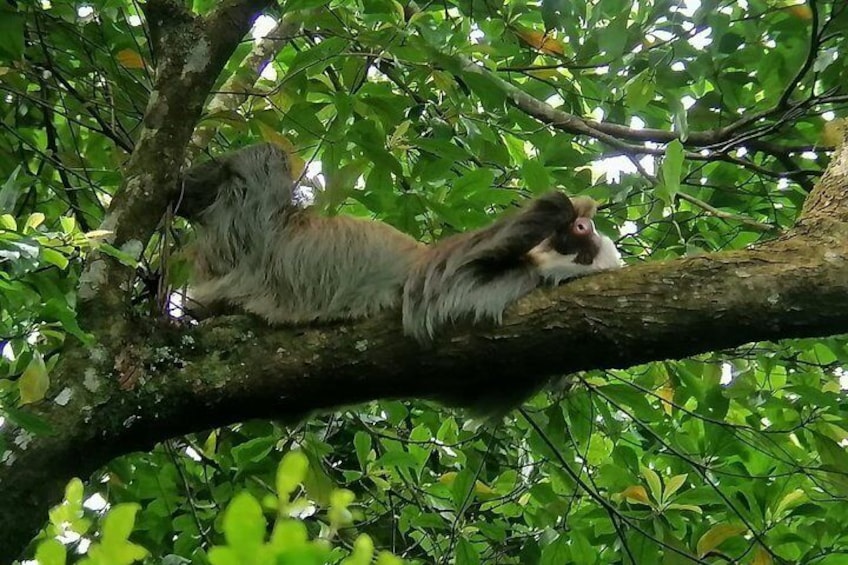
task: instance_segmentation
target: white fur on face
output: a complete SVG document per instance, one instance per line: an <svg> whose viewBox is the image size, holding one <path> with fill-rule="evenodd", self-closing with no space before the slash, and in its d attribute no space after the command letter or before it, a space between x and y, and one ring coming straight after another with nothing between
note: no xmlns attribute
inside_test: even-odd
<svg viewBox="0 0 848 565"><path fill-rule="evenodd" d="M547 282L555 284L565 280L599 271L619 268L621 264L621 257L619 252L610 238L600 234L595 234L599 246L598 253L590 265L575 263L577 254L563 255L552 249L548 241L542 242L531 250L528 254L533 261L540 276Z"/></svg>

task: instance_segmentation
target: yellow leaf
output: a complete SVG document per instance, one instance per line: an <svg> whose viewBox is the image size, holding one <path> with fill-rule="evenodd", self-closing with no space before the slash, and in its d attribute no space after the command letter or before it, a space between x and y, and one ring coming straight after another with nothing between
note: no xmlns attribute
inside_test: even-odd
<svg viewBox="0 0 848 565"><path fill-rule="evenodd" d="M37 212L30 215L26 221L24 229L25 232L29 228L34 230L45 221L45 217L44 213Z"/></svg>
<svg viewBox="0 0 848 565"><path fill-rule="evenodd" d="M776 507L775 513L778 517L787 510L807 501L807 497L803 490L799 489L796 489L783 497Z"/></svg>
<svg viewBox="0 0 848 565"><path fill-rule="evenodd" d="M116 58L119 64L128 69L144 69L146 65L143 59L139 53L131 49L125 49L117 52Z"/></svg>
<svg viewBox="0 0 848 565"><path fill-rule="evenodd" d="M439 477L439 482L444 485L449 486L453 484L456 478L457 473L452 471L445 473Z"/></svg>
<svg viewBox="0 0 848 565"><path fill-rule="evenodd" d="M667 481L665 490L663 494L665 499L668 499L674 495L685 482L688 474L682 474L680 475L676 475L672 477Z"/></svg>
<svg viewBox="0 0 848 565"><path fill-rule="evenodd" d="M746 526L739 524L717 524L711 528L698 540L697 547L697 553L701 558L716 548L722 543L728 539L748 531Z"/></svg>
<svg viewBox="0 0 848 565"><path fill-rule="evenodd" d="M694 512L698 514L703 514L703 511L697 505L683 504L671 503L666 506L666 509L670 510L689 511Z"/></svg>
<svg viewBox="0 0 848 565"><path fill-rule="evenodd" d="M43 399L49 386L49 378L47 370L42 357L39 353L35 352L34 356L21 376L18 381L21 405L36 402Z"/></svg>
<svg viewBox="0 0 848 565"><path fill-rule="evenodd" d="M651 503L646 490L642 485L634 485L627 488L619 494L619 495L629 502L634 503L639 503L651 506Z"/></svg>
<svg viewBox="0 0 848 565"><path fill-rule="evenodd" d="M790 6L786 9L791 15L799 19L803 20L808 21L812 19L812 11L810 7L806 4L799 4L797 5Z"/></svg>
<svg viewBox="0 0 848 565"><path fill-rule="evenodd" d="M546 33L540 31L521 28L517 28L516 33L521 40L531 47L543 53L557 55L564 55L564 47L562 43L551 37Z"/></svg>
<svg viewBox="0 0 848 565"><path fill-rule="evenodd" d="M659 475L653 470L642 465L640 468L642 475L646 480L650 489L652 495L656 501L662 501L662 484Z"/></svg>
<svg viewBox="0 0 848 565"><path fill-rule="evenodd" d="M574 77L567 69L557 68L552 68L550 69L542 69L530 71L527 74L534 77L547 80L564 79L570 79Z"/></svg>
<svg viewBox="0 0 848 565"><path fill-rule="evenodd" d="M15 218L10 214L4 214L0 216L0 227L12 231L17 231L17 224Z"/></svg>
<svg viewBox="0 0 848 565"><path fill-rule="evenodd" d="M475 483L474 492L478 495L487 496L496 494L494 490L490 487L481 481L477 480Z"/></svg>
<svg viewBox="0 0 848 565"><path fill-rule="evenodd" d="M481 481L475 481L474 490L475 494L485 497L495 495L496 493L493 489ZM451 486L455 482L457 473L452 471L445 473L439 477L438 482L446 486Z"/></svg>
<svg viewBox="0 0 848 565"><path fill-rule="evenodd" d="M661 405L664 411L667 415L671 415L673 408L672 404L675 391L673 387L669 385L666 385L656 391L657 396L661 399Z"/></svg>
<svg viewBox="0 0 848 565"><path fill-rule="evenodd" d="M453 76L446 72L437 70L432 72L432 76L434 83L439 90L449 93L453 91L455 84Z"/></svg>
<svg viewBox="0 0 848 565"><path fill-rule="evenodd" d="M113 233L111 230L103 230L97 229L99 230L94 230L84 233L85 237L90 240L99 239L105 238Z"/></svg>
<svg viewBox="0 0 848 565"><path fill-rule="evenodd" d="M751 563L751 565L773 565L773 561L770 554L761 546L758 545L755 551L754 558Z"/></svg>

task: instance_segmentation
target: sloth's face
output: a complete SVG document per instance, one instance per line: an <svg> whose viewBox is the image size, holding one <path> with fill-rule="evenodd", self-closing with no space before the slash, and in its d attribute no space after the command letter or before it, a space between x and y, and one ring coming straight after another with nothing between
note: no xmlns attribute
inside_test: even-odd
<svg viewBox="0 0 848 565"><path fill-rule="evenodd" d="M567 229L548 238L532 249L528 255L541 277L552 282L556 282L602 270L613 269L621 266L620 254L610 238L597 232L591 218L579 217Z"/></svg>

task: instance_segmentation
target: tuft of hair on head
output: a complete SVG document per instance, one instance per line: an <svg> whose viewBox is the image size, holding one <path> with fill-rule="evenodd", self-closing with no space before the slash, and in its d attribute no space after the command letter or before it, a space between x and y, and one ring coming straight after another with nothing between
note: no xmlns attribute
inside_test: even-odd
<svg viewBox="0 0 848 565"><path fill-rule="evenodd" d="M586 196L577 196L570 199L573 207L577 216L578 217L593 218L597 211L598 203L590 197Z"/></svg>

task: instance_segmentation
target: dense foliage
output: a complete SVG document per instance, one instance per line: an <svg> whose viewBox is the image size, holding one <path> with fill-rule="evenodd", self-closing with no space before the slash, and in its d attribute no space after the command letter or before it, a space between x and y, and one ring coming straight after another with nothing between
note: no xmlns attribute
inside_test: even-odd
<svg viewBox="0 0 848 565"><path fill-rule="evenodd" d="M225 70L190 150L199 159L264 139L290 150L317 204L327 212L376 217L426 241L480 226L505 209L553 186L603 202L598 229L615 236L629 264L745 247L792 225L838 138L848 97L848 5L840 0L541 0L499 0L402 3L392 0L287 0L260 18ZM179 439L115 460L94 477L72 482L30 553L40 563L371 563L504 563L848 563L848 453L847 348L843 338L753 344L739 349L623 370L580 373L497 423L484 425L431 403L391 401L353 407L291 426L255 421ZM85 257L95 248L134 265L130 254L105 244L99 227L143 124L157 54L140 4L129 0L3 2L0 13L0 425L11 422L37 435L42 431L21 407L43 398L65 342L89 339L76 320L77 288ZM162 288L185 284L185 265L177 249L192 235L184 221L168 217L138 264L132 304L137 316L175 314ZM194 0L193 10L204 14L215 2ZM272 62L260 69L257 48L265 49ZM626 296L610 304L626 309Z"/></svg>

